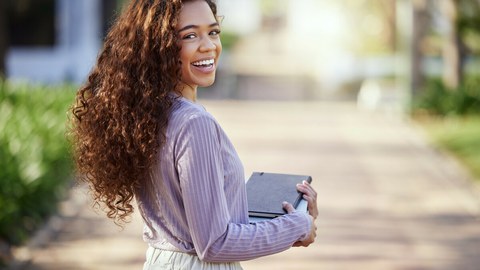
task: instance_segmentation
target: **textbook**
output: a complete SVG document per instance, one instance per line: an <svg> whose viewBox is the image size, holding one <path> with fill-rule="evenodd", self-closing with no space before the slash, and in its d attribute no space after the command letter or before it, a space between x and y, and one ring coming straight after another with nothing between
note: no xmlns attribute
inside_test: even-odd
<svg viewBox="0 0 480 270"><path fill-rule="evenodd" d="M295 185L304 181L311 183L312 179L311 176L302 175L284 174L261 172L253 172L246 184L249 217L251 221L255 221L274 218L286 214L286 211L283 209L282 202L286 201L290 203L299 211L307 212L307 205L306 201L302 199L302 193L298 192Z"/></svg>

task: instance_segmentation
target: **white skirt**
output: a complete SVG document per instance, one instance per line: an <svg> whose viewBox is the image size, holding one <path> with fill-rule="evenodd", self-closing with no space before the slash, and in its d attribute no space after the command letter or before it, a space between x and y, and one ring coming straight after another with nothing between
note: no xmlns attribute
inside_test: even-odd
<svg viewBox="0 0 480 270"><path fill-rule="evenodd" d="M222 263L217 263L205 262L200 260L198 256L180 252L162 250L151 247L148 247L146 254L146 261L143 270L242 270L242 268L238 262Z"/></svg>

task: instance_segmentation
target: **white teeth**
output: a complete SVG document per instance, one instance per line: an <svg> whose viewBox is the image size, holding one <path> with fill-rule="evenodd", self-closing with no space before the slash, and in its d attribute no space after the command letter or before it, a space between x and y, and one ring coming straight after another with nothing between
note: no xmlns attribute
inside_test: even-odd
<svg viewBox="0 0 480 270"><path fill-rule="evenodd" d="M208 60L204 60L191 63L196 66L205 66L214 64L214 59L210 59Z"/></svg>

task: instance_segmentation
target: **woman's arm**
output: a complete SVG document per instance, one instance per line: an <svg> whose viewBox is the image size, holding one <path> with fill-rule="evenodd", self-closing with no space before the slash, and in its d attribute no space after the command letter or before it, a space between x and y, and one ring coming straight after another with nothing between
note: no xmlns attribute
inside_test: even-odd
<svg viewBox="0 0 480 270"><path fill-rule="evenodd" d="M238 224L232 223L224 190L224 173L221 155L221 145L218 125L209 116L199 115L190 119L180 132L175 148L176 164L180 180L186 217L197 254L202 260L216 262L223 262L247 260L279 252L287 249L298 241L302 241L310 237L310 232L313 225L308 215L303 213L293 213L268 221L251 224Z"/></svg>

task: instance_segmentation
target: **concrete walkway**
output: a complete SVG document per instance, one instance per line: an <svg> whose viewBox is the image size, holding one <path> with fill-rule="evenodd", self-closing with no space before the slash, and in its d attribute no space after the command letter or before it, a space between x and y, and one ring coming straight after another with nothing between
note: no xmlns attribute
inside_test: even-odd
<svg viewBox="0 0 480 270"><path fill-rule="evenodd" d="M242 263L245 270L276 269L419 269L455 269L459 270L480 269L480 198L468 181L468 177L456 163L428 147L418 130L403 120L381 113L360 112L352 104L312 103L287 103L204 101L204 105L219 121L237 148L248 176L252 171L263 171L306 174L313 175L313 184L318 192L319 215L317 242L307 248L293 248L280 254ZM122 231L101 214L96 213L90 208L83 189L76 189L63 211L62 217L51 222L53 232L47 243L39 241L28 250L17 252L32 260L24 269L141 269L146 247L141 238L141 223L138 216Z"/></svg>

